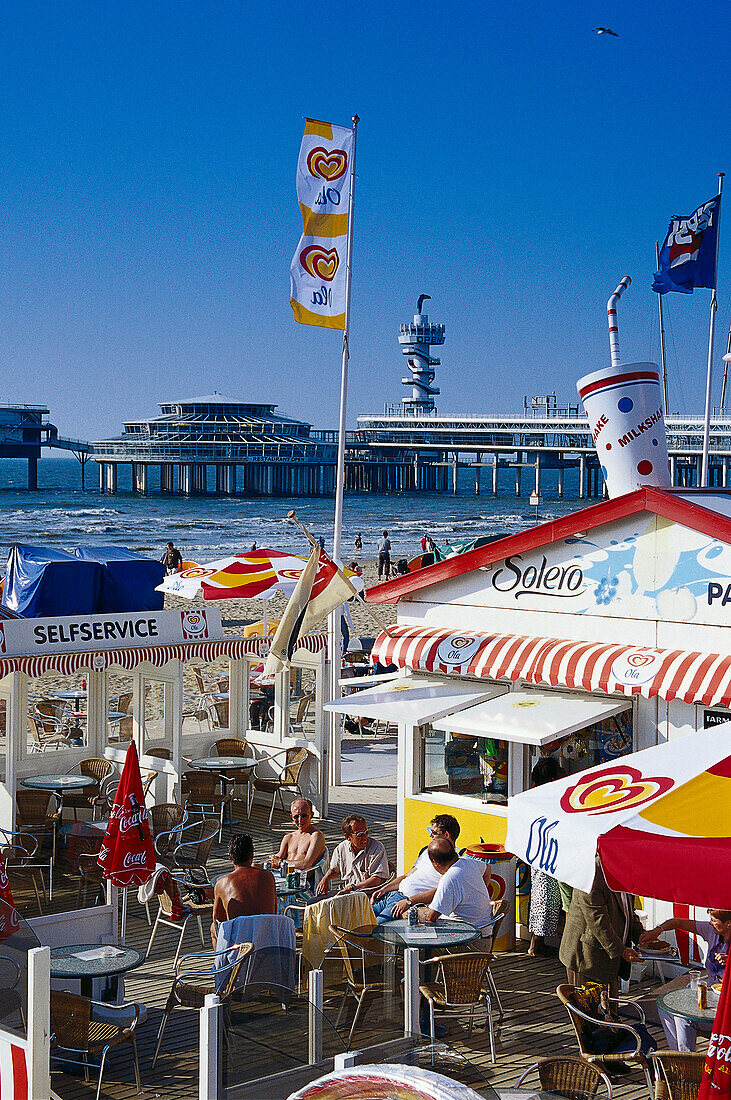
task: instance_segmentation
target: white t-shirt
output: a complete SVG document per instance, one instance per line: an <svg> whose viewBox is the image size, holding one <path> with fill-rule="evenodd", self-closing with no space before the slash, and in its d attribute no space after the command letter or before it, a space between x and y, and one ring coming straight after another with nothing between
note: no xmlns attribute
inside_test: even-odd
<svg viewBox="0 0 731 1100"><path fill-rule="evenodd" d="M490 895L483 878L485 868L483 862L469 857L460 857L440 879L436 893L429 907L442 915L466 921L481 929L490 924L493 918Z"/></svg>
<svg viewBox="0 0 731 1100"><path fill-rule="evenodd" d="M414 870L403 879L398 889L405 897L412 897L425 891L437 889L441 877L431 861L425 848L417 859Z"/></svg>

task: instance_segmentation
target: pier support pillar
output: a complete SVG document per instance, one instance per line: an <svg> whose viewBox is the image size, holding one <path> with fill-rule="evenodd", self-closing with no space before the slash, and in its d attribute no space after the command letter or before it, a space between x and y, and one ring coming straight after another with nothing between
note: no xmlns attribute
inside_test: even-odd
<svg viewBox="0 0 731 1100"><path fill-rule="evenodd" d="M107 463L105 468L106 488L106 492L109 494L116 494L117 490L117 463L111 462L113 463Z"/></svg>
<svg viewBox="0 0 731 1100"><path fill-rule="evenodd" d="M191 495L192 491L192 485L193 477L192 473L193 467L189 464L181 464L179 467L179 491L184 495Z"/></svg>
<svg viewBox="0 0 731 1100"><path fill-rule="evenodd" d="M725 488L727 487L728 475L728 460L725 456L722 460L722 487Z"/></svg>
<svg viewBox="0 0 731 1100"><path fill-rule="evenodd" d="M143 494L147 494L148 488L148 469L147 464L141 463L132 463L132 489L134 493Z"/></svg>
<svg viewBox="0 0 731 1100"><path fill-rule="evenodd" d="M453 495L457 495L458 491L458 455L455 451L452 466L452 489Z"/></svg>
<svg viewBox="0 0 731 1100"><path fill-rule="evenodd" d="M168 463L160 464L160 484L161 492L165 492L172 493L174 485L174 469L172 464Z"/></svg>
<svg viewBox="0 0 731 1100"><path fill-rule="evenodd" d="M675 456L670 456L669 463L670 461L670 476L671 486L674 486L676 483L677 469L677 460Z"/></svg>
<svg viewBox="0 0 731 1100"><path fill-rule="evenodd" d="M499 463L499 455L496 453L494 457L492 475L492 493L495 498L498 494L498 485Z"/></svg>
<svg viewBox="0 0 731 1100"><path fill-rule="evenodd" d="M585 456L580 454L579 461L579 498L583 499L585 495Z"/></svg>
<svg viewBox="0 0 731 1100"><path fill-rule="evenodd" d="M481 465L482 455L478 452L476 455L475 478L475 496L479 496L481 487L480 481L481 471Z"/></svg>
<svg viewBox="0 0 731 1100"><path fill-rule="evenodd" d="M535 458L534 483L534 492L540 496L541 461L541 457L539 452L537 452Z"/></svg>
<svg viewBox="0 0 731 1100"><path fill-rule="evenodd" d="M521 480L522 468L520 462L520 456L518 455L517 457L515 479L515 493L516 497L520 497L521 493Z"/></svg>
<svg viewBox="0 0 731 1100"><path fill-rule="evenodd" d="M29 457L27 461L28 479L28 491L34 491L37 489L37 465L38 461L36 457Z"/></svg>
<svg viewBox="0 0 731 1100"><path fill-rule="evenodd" d="M563 465L559 465L558 469L557 482L557 495L559 499L563 499L564 487L564 469Z"/></svg>
<svg viewBox="0 0 731 1100"><path fill-rule="evenodd" d="M98 463L99 483L99 490L100 494L104 494L106 490L105 477L105 463Z"/></svg>

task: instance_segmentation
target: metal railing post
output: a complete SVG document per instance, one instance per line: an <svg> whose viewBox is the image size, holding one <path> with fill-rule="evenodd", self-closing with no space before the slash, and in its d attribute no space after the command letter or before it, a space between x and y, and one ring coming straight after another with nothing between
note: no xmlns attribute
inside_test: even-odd
<svg viewBox="0 0 731 1100"><path fill-rule="evenodd" d="M204 1007L200 1010L199 1031L200 1038L199 1049L199 1100L218 1100L222 1094L221 1083L222 1056L221 1031L221 1003L215 994L209 994L205 996Z"/></svg>
<svg viewBox="0 0 731 1100"><path fill-rule="evenodd" d="M27 1063L28 1077L28 1096L33 1097L51 1096L50 1061L50 947L39 947L31 949L28 953L28 1006L27 1029L28 1053Z"/></svg>
<svg viewBox="0 0 731 1100"><path fill-rule="evenodd" d="M323 1000L323 970L312 970L309 974L308 996L309 1002L308 1021L308 1064L316 1064L322 1061L323 1039L322 1026Z"/></svg>
<svg viewBox="0 0 731 1100"><path fill-rule="evenodd" d="M404 953L404 1035L408 1036L420 1034L419 1007L419 948L407 948Z"/></svg>

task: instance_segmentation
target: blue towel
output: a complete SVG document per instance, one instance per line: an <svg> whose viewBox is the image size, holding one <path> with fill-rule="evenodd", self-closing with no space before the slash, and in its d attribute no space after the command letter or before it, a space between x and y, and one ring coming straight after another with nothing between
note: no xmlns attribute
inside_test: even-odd
<svg viewBox="0 0 731 1100"><path fill-rule="evenodd" d="M236 985L237 989L255 986L259 988L277 986L277 991L284 989L290 993L294 990L296 978L296 940L294 923L289 916L266 915L242 916L218 924L217 933L217 950L221 952L242 943L253 942L254 950L242 967ZM216 957L216 968L221 969L233 962L233 953ZM216 980L217 992L226 984L228 970Z"/></svg>

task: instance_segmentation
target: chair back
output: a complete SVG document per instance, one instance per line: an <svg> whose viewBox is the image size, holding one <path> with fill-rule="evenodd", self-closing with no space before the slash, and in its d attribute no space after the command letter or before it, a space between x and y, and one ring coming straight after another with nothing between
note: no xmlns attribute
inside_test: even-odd
<svg viewBox="0 0 731 1100"><path fill-rule="evenodd" d="M151 807L148 812L150 822L153 836L158 834L175 828L181 824L185 816L185 810L177 804L169 803L162 803Z"/></svg>
<svg viewBox="0 0 731 1100"><path fill-rule="evenodd" d="M297 724L301 725L305 721L310 705L314 698L314 693L310 693L305 695L298 700L295 715L293 721Z"/></svg>
<svg viewBox="0 0 731 1100"><path fill-rule="evenodd" d="M590 1063L581 1058L573 1057L557 1057L540 1061L523 1075L521 1082L533 1070L537 1071L542 1091L549 1092L565 1097L569 1100L579 1097L594 1097L602 1085L607 1089L607 1100L611 1100L612 1088L610 1080L595 1063Z"/></svg>
<svg viewBox="0 0 731 1100"><path fill-rule="evenodd" d="M227 977L217 989L214 984L212 992L216 992L219 998L223 1000L230 997L236 987L237 982L241 968L245 960L250 956L254 949L254 944L249 942L237 945L238 954L230 967Z"/></svg>
<svg viewBox="0 0 731 1100"><path fill-rule="evenodd" d="M229 701L225 699L223 700L212 700L208 709L209 717L214 728L220 728L225 729L229 727Z"/></svg>
<svg viewBox="0 0 731 1100"><path fill-rule="evenodd" d="M35 704L34 711L37 718L43 723L47 722L54 730L62 720L70 712L66 703L57 703L51 700L41 700Z"/></svg>
<svg viewBox="0 0 731 1100"><path fill-rule="evenodd" d="M229 756L252 757L252 751L247 741L237 738L223 738L218 740L211 746L211 750L215 749L215 754L222 757Z"/></svg>
<svg viewBox="0 0 731 1100"><path fill-rule="evenodd" d="M194 804L213 804L216 796L219 779L215 773L192 770L185 773L182 777L181 786L183 797Z"/></svg>
<svg viewBox="0 0 731 1100"><path fill-rule="evenodd" d="M375 938L368 929L362 932L333 925L332 930L337 940L337 945L340 949L347 978L350 984L361 989L367 984L374 985L383 981L383 969L386 958L393 955L393 951L382 941Z"/></svg>
<svg viewBox="0 0 731 1100"><path fill-rule="evenodd" d="M111 708L116 710L119 712L129 713L132 700L133 692L129 691L118 694L116 702L116 708Z"/></svg>
<svg viewBox="0 0 731 1100"><path fill-rule="evenodd" d="M657 1080L656 1097L661 1098L664 1094L671 1100L696 1100L703 1075L706 1055L702 1053L683 1052L672 1050L663 1050L652 1052L651 1057L654 1064L660 1068Z"/></svg>
<svg viewBox="0 0 731 1100"><path fill-rule="evenodd" d="M198 867L204 869L210 854L214 842L218 834L218 821L202 816L199 820L195 820L183 827L178 835L178 840L173 854L177 863L179 854L181 858L179 865L189 867Z"/></svg>
<svg viewBox="0 0 731 1100"><path fill-rule="evenodd" d="M103 780L109 776L113 769L112 764L105 758L89 758L79 762L79 770L82 775L95 779L98 785Z"/></svg>
<svg viewBox="0 0 731 1100"><path fill-rule="evenodd" d="M168 748L163 746L159 747L152 746L154 747L145 747L144 751L144 755L152 757L156 759L160 759L169 761L172 757L172 751Z"/></svg>
<svg viewBox="0 0 731 1100"><path fill-rule="evenodd" d="M309 754L307 748L291 748L286 751L285 765L281 775L280 781L283 786L297 786L300 772Z"/></svg>
<svg viewBox="0 0 731 1100"><path fill-rule="evenodd" d="M80 1051L88 1051L90 1047L90 1032L91 1002L88 998L75 994L51 989L50 999L50 1026L55 1043L65 1048Z"/></svg>
<svg viewBox="0 0 731 1100"><path fill-rule="evenodd" d="M198 690L200 694L205 694L207 690L202 674L202 670L198 667L192 666L191 669L195 678Z"/></svg>
<svg viewBox="0 0 731 1100"><path fill-rule="evenodd" d="M601 986L591 987L578 987L568 984L562 984L557 987L556 992L559 998L566 1008L577 1037L580 1053L585 1054L593 1054L590 1036L591 1023L577 1014L576 1009L585 1013L593 1019L598 1026L605 1023L599 1016Z"/></svg>
<svg viewBox="0 0 731 1100"><path fill-rule="evenodd" d="M18 826L35 826L48 824L54 814L49 814L49 808L51 804L51 795L47 791L27 789L19 789L16 793L16 818Z"/></svg>
<svg viewBox="0 0 731 1100"><path fill-rule="evenodd" d="M490 965L490 955L476 952L464 952L446 956L440 956L439 968L437 980L442 982L446 1002L452 1005L468 1005L476 1003L480 999L483 983Z"/></svg>

